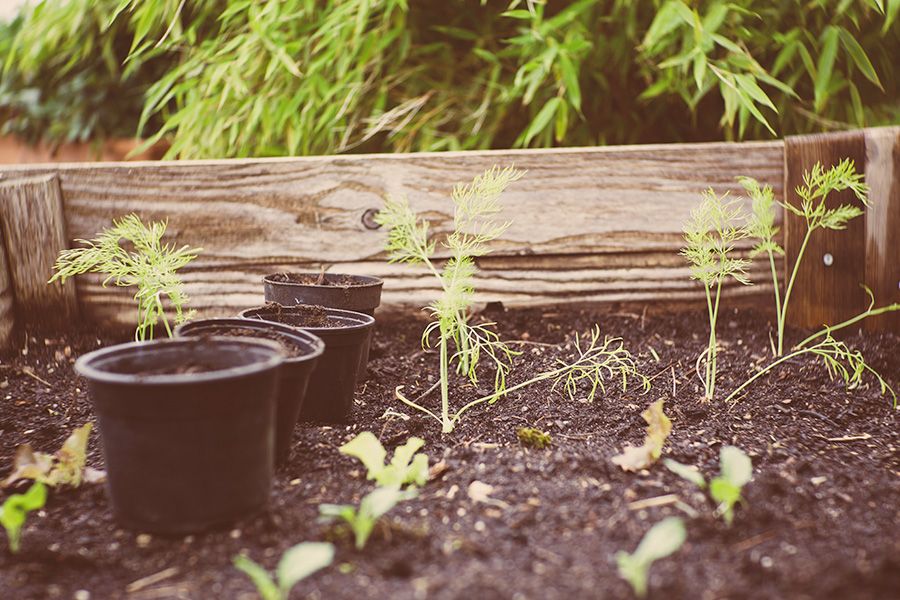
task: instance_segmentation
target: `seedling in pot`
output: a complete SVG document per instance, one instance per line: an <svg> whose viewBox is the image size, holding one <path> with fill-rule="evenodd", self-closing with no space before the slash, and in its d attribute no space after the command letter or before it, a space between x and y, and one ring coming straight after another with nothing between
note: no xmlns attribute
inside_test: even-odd
<svg viewBox="0 0 900 600"><path fill-rule="evenodd" d="M476 177L469 185L456 185L451 195L454 205L454 228L443 245L451 256L439 271L434 261L436 243L429 240L429 222L418 219L405 198L387 198L384 207L376 217L376 223L389 228L387 247L392 262L424 265L439 282L442 290L441 296L429 306L433 320L423 332L422 341L424 347L430 347L432 335L437 334L440 360L441 415L406 400L408 405L437 419L441 424L443 433L450 433L468 406L451 415L449 404L449 379L450 365L455 362L457 371L477 384L479 362L486 357L495 370L494 387L498 394L504 390L512 359L518 353L505 346L493 328L493 323L475 324L469 323L476 270L475 258L490 253L488 244L501 236L511 226L509 222L499 223L494 219L501 209L499 198L506 188L524 175L524 171L509 167L502 169L495 166Z"/></svg>
<svg viewBox="0 0 900 600"><path fill-rule="evenodd" d="M724 446L720 452L720 474L709 482L709 490L710 496L717 504L717 514L721 515L727 524L731 525L734 515L734 508L737 503L742 501L741 492L743 488L752 478L752 462L749 456L737 447L731 446ZM667 468L677 475L694 484L702 489L706 487L706 481L700 472L689 466L667 458L664 463Z"/></svg>
<svg viewBox="0 0 900 600"><path fill-rule="evenodd" d="M374 480L379 487L423 486L427 482L429 473L428 456L417 452L426 444L421 438L412 437L404 444L396 449L390 462L385 464L387 454L380 442L371 432L362 432L349 442L339 448L339 452L359 459L367 469L367 479Z"/></svg>
<svg viewBox="0 0 900 600"><path fill-rule="evenodd" d="M21 531L26 521L27 514L44 506L47 494L45 485L40 482L35 482L24 494L12 494L0 507L0 522L7 532L9 549L13 553L17 553L20 547Z"/></svg>
<svg viewBox="0 0 900 600"><path fill-rule="evenodd" d="M148 227L136 215L132 214L114 222L112 227L102 232L93 240L78 240L83 247L63 250L58 256L54 274L49 283L59 280L64 283L68 278L85 273L101 273L106 275L103 286L111 282L120 287L137 286L134 298L138 305L137 326L134 338L138 341L153 339L156 325L161 320L168 335L173 336L163 299L167 299L175 310L174 321L177 325L191 316L183 310L189 300L177 271L192 261L201 250L183 246L179 248L161 242L167 227L167 222L152 222ZM123 248L123 241L129 246Z"/></svg>
<svg viewBox="0 0 900 600"><path fill-rule="evenodd" d="M726 196L719 196L711 189L704 192L702 203L691 211L691 218L684 227L684 237L686 245L680 252L691 263L691 278L700 282L704 288L707 302L710 331L706 350L698 357L697 370L704 388L706 401L714 398L717 370L717 349L716 326L719 310L722 284L730 277L745 285L750 285L746 272L749 260L733 257L735 243L749 235L747 229L738 223L745 217L737 201L729 201ZM699 365L705 359L705 375L700 376Z"/></svg>
<svg viewBox="0 0 900 600"><path fill-rule="evenodd" d="M256 586L262 600L287 600L293 587L298 583L320 570L329 566L333 562L335 550L332 544L317 542L304 542L289 548L282 556L276 569L275 578L263 567L245 555L237 555L233 561L236 568L247 574Z"/></svg>
<svg viewBox="0 0 900 600"><path fill-rule="evenodd" d="M645 440L641 446L626 445L622 453L613 457L612 462L620 467L625 471L636 471L647 468L657 461L661 455L663 446L670 433L672 428L670 419L666 416L663 410L664 399L660 399L649 406L641 415L647 424Z"/></svg>
<svg viewBox="0 0 900 600"><path fill-rule="evenodd" d="M552 443L552 439L551 435L536 428L528 427L522 427L517 430L516 434L519 441L523 446L539 449L543 449L549 447Z"/></svg>
<svg viewBox="0 0 900 600"><path fill-rule="evenodd" d="M379 519L396 506L400 502L414 498L418 495L415 490L402 490L397 487L385 487L376 489L363 497L358 508L352 505L319 504L319 510L322 522L329 522L339 519L349 525L354 534L355 540L355 546L359 551L364 548Z"/></svg>
<svg viewBox="0 0 900 600"><path fill-rule="evenodd" d="M649 570L653 563L674 553L682 546L686 539L686 530L682 520L677 517L667 517L657 523L645 534L634 553L629 554L621 550L616 555L619 575L630 584L636 596L643 598L647 595Z"/></svg>
<svg viewBox="0 0 900 600"><path fill-rule="evenodd" d="M54 454L34 452L29 444L22 444L17 448L11 473L0 485L5 488L23 479L30 479L54 487L64 485L79 487L84 480L90 483L102 481L105 476L104 472L85 466L88 441L92 426L90 422L83 426L75 429L65 441L60 449Z"/></svg>

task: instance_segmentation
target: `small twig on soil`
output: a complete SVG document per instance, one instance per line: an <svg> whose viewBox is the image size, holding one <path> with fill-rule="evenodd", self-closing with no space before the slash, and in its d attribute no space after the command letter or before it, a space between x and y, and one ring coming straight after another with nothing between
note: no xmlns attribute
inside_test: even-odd
<svg viewBox="0 0 900 600"><path fill-rule="evenodd" d="M731 546L734 552L742 552L750 549L776 536L774 534L770 529Z"/></svg>
<svg viewBox="0 0 900 600"><path fill-rule="evenodd" d="M817 412L811 410L805 409L801 409L796 412L800 414L811 416L818 418L828 423L837 429L842 427L836 423L828 417Z"/></svg>
<svg viewBox="0 0 900 600"><path fill-rule="evenodd" d="M568 434L556 433L552 436L567 439L579 441L586 441L590 439L594 434Z"/></svg>
<svg viewBox="0 0 900 600"><path fill-rule="evenodd" d="M138 579L126 586L126 593L132 593L137 592L143 589L165 580L177 574L180 570L176 567L171 567L151 575Z"/></svg>
<svg viewBox="0 0 900 600"><path fill-rule="evenodd" d="M52 387L52 385L48 382L39 376L33 371L31 367L27 366L24 366L20 369L21 373L34 379L48 387Z"/></svg>
<svg viewBox="0 0 900 600"><path fill-rule="evenodd" d="M872 438L871 434L865 433L861 434L843 436L841 437L829 438L824 437L826 436L818 435L823 439L830 442L840 442L863 441L868 440Z"/></svg>
<svg viewBox="0 0 900 600"><path fill-rule="evenodd" d="M664 506L677 503L679 499L678 495L674 494L668 494L660 496L639 500L632 502L627 505L630 510L640 510L648 508Z"/></svg>

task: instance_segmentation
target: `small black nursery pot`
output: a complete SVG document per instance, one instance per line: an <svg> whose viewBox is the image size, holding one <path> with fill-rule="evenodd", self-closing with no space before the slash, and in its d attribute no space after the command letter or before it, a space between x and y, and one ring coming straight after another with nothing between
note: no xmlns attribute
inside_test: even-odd
<svg viewBox="0 0 900 600"><path fill-rule="evenodd" d="M267 275L263 280L265 301L290 306L297 304L314 305L358 312L374 317L375 309L380 305L383 282L380 278L359 275L314 273L306 272L292 273L288 272ZM359 378L365 378L370 347L374 331L374 327L370 332L364 346L360 362Z"/></svg>
<svg viewBox="0 0 900 600"><path fill-rule="evenodd" d="M239 314L244 318L271 321L303 329L322 339L325 344L325 351L312 374L307 392L307 397L300 414L300 421L320 421L332 423L345 422L350 415L362 351L374 325L374 317L357 312L306 305L285 306L272 303L261 307L245 310Z"/></svg>
<svg viewBox="0 0 900 600"><path fill-rule="evenodd" d="M264 276L264 291L266 303L273 302L286 306L297 304L307 304L353 311L373 316L376 309L380 304L383 281L375 277L341 274L299 273L278 273Z"/></svg>
<svg viewBox="0 0 900 600"><path fill-rule="evenodd" d="M176 336L193 337L199 336L260 337L277 342L281 347L283 357L277 402L276 421L275 454L276 465L284 462L288 457L292 435L306 395L310 376L325 348L324 342L315 335L293 327L273 322L231 318L217 318L193 321L178 326L175 331Z"/></svg>
<svg viewBox="0 0 900 600"><path fill-rule="evenodd" d="M177 339L117 345L82 355L74 365L77 372L88 379L93 406L98 419L108 478L108 489L114 514L119 523L134 530L173 535L194 532L231 521L263 508L268 504L274 466L274 426L281 351L279 345L268 340L215 337L199 339Z"/></svg>

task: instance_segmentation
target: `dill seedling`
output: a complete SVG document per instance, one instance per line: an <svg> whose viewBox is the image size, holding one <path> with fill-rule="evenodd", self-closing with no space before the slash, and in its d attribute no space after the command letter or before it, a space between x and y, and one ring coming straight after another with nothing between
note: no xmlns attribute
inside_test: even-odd
<svg viewBox="0 0 900 600"><path fill-rule="evenodd" d="M57 258L55 272L49 283L59 280L64 283L68 278L85 273L101 273L107 276L103 282L104 287L111 281L119 287L137 286L134 298L138 306L136 341L153 339L155 326L161 319L168 336L173 336L162 298L168 298L175 311L174 322L178 324L190 317L183 310L189 299L176 272L193 260L201 250L184 246L177 248L161 242L168 222L151 222L148 228L136 215L132 214L114 222L112 227L98 234L94 240L77 240L84 246L62 251ZM122 247L123 239L131 248Z"/></svg>
<svg viewBox="0 0 900 600"><path fill-rule="evenodd" d="M440 358L441 415L397 395L403 402L439 420L444 433L452 432L456 423L468 406L451 415L449 405L449 378L450 364L455 361L458 372L476 384L478 380L477 369L482 358L486 357L495 369L494 388L498 399L506 387L506 379L513 358L517 353L506 346L493 329L493 323L473 324L469 322L476 270L475 258L490 252L488 244L502 235L511 223L499 223L494 219L500 211L499 197L508 186L522 177L525 172L511 167L501 169L495 166L476 177L469 185L456 185L451 196L455 207L454 228L443 245L451 255L440 270L433 261L437 243L429 240L429 222L418 219L405 198L387 198L375 221L389 229L387 248L391 262L423 264L440 282L442 295L429 306L433 321L423 331L422 342L424 347L430 347L432 336L437 333Z"/></svg>
<svg viewBox="0 0 900 600"><path fill-rule="evenodd" d="M720 197L711 189L704 192L702 203L691 211L691 218L683 229L686 245L680 252L691 263L691 278L701 282L705 290L710 328L710 333L707 348L698 358L698 376L700 360L706 359L705 376L702 376L706 400L714 398L717 366L717 351L716 328L722 285L728 276L745 285L750 285L746 272L749 260L732 257L735 242L747 237L748 230L737 223L745 217L736 200L728 201L727 194Z"/></svg>
<svg viewBox="0 0 900 600"><path fill-rule="evenodd" d="M819 229L843 230L849 221L863 214L863 210L856 205L843 204L830 209L825 206L826 199L833 192L839 192L849 189L864 206L868 206L868 187L863 181L863 175L856 173L853 160L846 159L827 170L819 163L803 175L804 183L796 188L796 193L800 199L800 207L781 201L776 201L770 186L760 187L760 183L751 178L741 178L740 182L753 200L753 215L748 228L749 235L758 240L753 252L758 255L764 253L768 256L774 285L777 321L777 343L776 356L782 356L784 351L784 330L789 302L801 261L812 234ZM780 205L784 210L804 219L806 230L795 261L791 269L782 300L774 256L783 254L784 250L774 241L778 230L774 225L776 204ZM854 322L881 312L872 312L871 305L869 310L854 318ZM888 307L884 312L892 309Z"/></svg>

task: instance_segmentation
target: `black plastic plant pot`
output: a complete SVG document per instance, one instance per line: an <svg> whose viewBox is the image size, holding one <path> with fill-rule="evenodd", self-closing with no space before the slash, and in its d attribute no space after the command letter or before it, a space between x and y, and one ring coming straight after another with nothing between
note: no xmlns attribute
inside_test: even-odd
<svg viewBox="0 0 900 600"><path fill-rule="evenodd" d="M308 332L280 323L233 318L217 318L193 321L178 326L175 331L176 336L192 337L199 336L223 336L244 338L261 337L280 343L283 357L277 402L276 420L275 455L276 464L282 464L288 457L294 428L298 420L307 391L309 379L319 358L324 353L325 345L320 338Z"/></svg>
<svg viewBox="0 0 900 600"><path fill-rule="evenodd" d="M375 309L380 305L383 281L375 277L334 273L296 272L284 272L265 276L263 280L265 301L287 306L298 304L314 305L358 312L374 317ZM374 327L370 332L364 346L360 361L359 377L364 378L366 374L370 347L374 331Z"/></svg>
<svg viewBox="0 0 900 600"><path fill-rule="evenodd" d="M383 281L376 277L342 274L300 273L278 273L264 276L264 291L266 303L273 302L286 306L297 304L307 304L353 311L373 316L376 308L380 305Z"/></svg>
<svg viewBox="0 0 900 600"><path fill-rule="evenodd" d="M79 358L74 369L88 379L91 398L99 424L113 514L120 524L134 530L170 535L191 533L222 525L267 507L274 469L274 428L281 350L277 343L260 339L236 339L229 336L198 339L186 338L117 345L92 352Z"/></svg>
<svg viewBox="0 0 900 600"><path fill-rule="evenodd" d="M374 318L363 313L309 305L282 306L274 302L263 307L251 308L240 313L241 317L275 322L303 329L321 338L325 344L325 351L311 376L306 399L301 410L300 420L333 423L345 423L351 412L354 392L358 377L361 354L374 324Z"/></svg>

